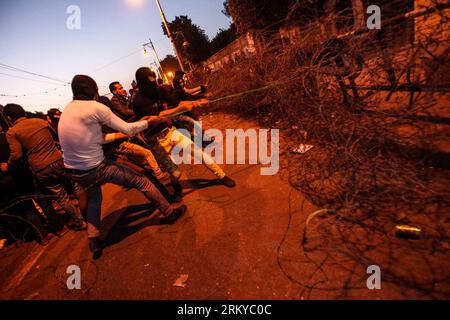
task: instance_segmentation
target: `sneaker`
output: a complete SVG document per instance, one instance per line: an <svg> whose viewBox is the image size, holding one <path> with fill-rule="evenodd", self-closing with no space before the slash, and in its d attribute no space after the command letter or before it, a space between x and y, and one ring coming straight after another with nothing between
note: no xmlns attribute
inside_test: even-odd
<svg viewBox="0 0 450 320"><path fill-rule="evenodd" d="M178 183L173 183L172 186L174 190L174 194L170 197L170 202L173 203L178 203L182 201L183 197L183 192L181 184L177 182Z"/></svg>
<svg viewBox="0 0 450 320"><path fill-rule="evenodd" d="M48 245L50 241L53 237L53 235L51 234L47 234L46 236L40 239L39 239L38 243L42 246L44 247Z"/></svg>
<svg viewBox="0 0 450 320"><path fill-rule="evenodd" d="M66 226L64 226L61 230L54 232L55 235L60 238L62 237L70 231L70 229Z"/></svg>
<svg viewBox="0 0 450 320"><path fill-rule="evenodd" d="M93 259L95 260L99 259L102 255L103 249L104 246L102 241L97 237L93 238L89 238L89 249L93 254Z"/></svg>
<svg viewBox="0 0 450 320"><path fill-rule="evenodd" d="M184 197L180 194L176 193L172 195L171 194L169 203L178 203L182 202L183 198Z"/></svg>
<svg viewBox="0 0 450 320"><path fill-rule="evenodd" d="M87 223L82 219L77 218L75 219L71 219L67 225L67 227L71 230L78 231L82 231L87 229Z"/></svg>
<svg viewBox="0 0 450 320"><path fill-rule="evenodd" d="M187 206L185 205L181 205L181 206L173 210L172 213L167 216L160 218L160 224L172 224L186 212L187 208Z"/></svg>
<svg viewBox="0 0 450 320"><path fill-rule="evenodd" d="M166 172L162 172L158 175L155 174L155 178L159 180L162 184L168 184L170 181L170 175Z"/></svg>
<svg viewBox="0 0 450 320"><path fill-rule="evenodd" d="M235 181L227 176L223 177L223 178L219 180L221 184L225 185L227 187L232 188L236 186L236 185Z"/></svg>

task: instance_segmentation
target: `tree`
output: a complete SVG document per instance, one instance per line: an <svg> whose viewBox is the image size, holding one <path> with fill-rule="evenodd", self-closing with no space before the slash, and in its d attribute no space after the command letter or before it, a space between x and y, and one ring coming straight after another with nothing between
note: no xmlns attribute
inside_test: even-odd
<svg viewBox="0 0 450 320"><path fill-rule="evenodd" d="M228 8L228 0L227 0L223 2L223 10L221 12L226 16L229 18L231 18L231 15Z"/></svg>
<svg viewBox="0 0 450 320"><path fill-rule="evenodd" d="M236 40L236 29L234 25L232 23L228 29L220 29L216 36L211 40L210 45L211 54L213 54L221 50L231 43L235 40Z"/></svg>
<svg viewBox="0 0 450 320"><path fill-rule="evenodd" d="M210 56L209 43L208 37L203 29L192 23L192 20L186 16L177 16L173 21L168 23L170 29L175 40L175 44L182 56L182 60L188 60L188 62L195 64L199 63L205 60ZM167 35L164 25L162 25L164 34Z"/></svg>
<svg viewBox="0 0 450 320"><path fill-rule="evenodd" d="M271 0L227 0L224 4L223 14L231 16L238 32L242 34L247 32L251 32L259 29L270 28L276 28L278 24L286 18L291 7L299 1L297 0L279 0L275 1Z"/></svg>
<svg viewBox="0 0 450 320"><path fill-rule="evenodd" d="M166 72L174 72L180 69L178 61L176 57L172 55L168 55L161 61L161 65L165 73Z"/></svg>

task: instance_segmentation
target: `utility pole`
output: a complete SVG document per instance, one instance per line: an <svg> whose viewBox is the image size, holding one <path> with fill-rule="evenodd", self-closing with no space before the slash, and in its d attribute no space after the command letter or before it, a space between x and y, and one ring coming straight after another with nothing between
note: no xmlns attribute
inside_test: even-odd
<svg viewBox="0 0 450 320"><path fill-rule="evenodd" d="M168 81L166 74L165 74L163 69L162 66L161 61L159 57L151 39L149 39L149 41L150 45L154 52L157 60L158 61L159 69L161 70L161 74L162 73L165 80Z"/></svg>
<svg viewBox="0 0 450 320"><path fill-rule="evenodd" d="M180 68L183 72L185 71L181 57L175 43L175 41L172 34L170 30L164 13L159 0L156 0L157 5L162 19L164 25L168 36L169 37L174 49L175 53L177 57Z"/></svg>
<svg viewBox="0 0 450 320"><path fill-rule="evenodd" d="M159 78L164 79L167 81L167 77L164 73L160 64L159 64L154 60L153 64L156 68L157 69Z"/></svg>
<svg viewBox="0 0 450 320"><path fill-rule="evenodd" d="M168 79L162 67L160 59L155 47L154 47L153 43L151 39L149 39L149 42L144 44L144 48L147 46L151 48L153 51L157 60L158 64L156 65L158 69L159 70L160 70L165 80L168 81Z"/></svg>

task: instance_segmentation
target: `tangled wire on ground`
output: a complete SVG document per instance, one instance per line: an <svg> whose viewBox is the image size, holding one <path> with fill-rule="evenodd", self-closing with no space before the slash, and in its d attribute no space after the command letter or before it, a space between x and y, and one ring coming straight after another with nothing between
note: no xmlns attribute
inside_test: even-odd
<svg viewBox="0 0 450 320"><path fill-rule="evenodd" d="M40 222L40 218L45 222L47 218L41 206L44 202L49 201L46 208L50 208L50 202L57 199L56 195L33 194L31 195L23 195L4 202L0 204L0 238L4 238L19 245L31 237L35 237L39 242L46 236L42 233L45 223ZM29 204L28 208L21 206L23 204ZM30 220L30 216L38 215Z"/></svg>
<svg viewBox="0 0 450 320"><path fill-rule="evenodd" d="M450 294L450 269L448 258L449 243L450 175L448 170L449 126L449 113L442 106L448 106L449 72L449 8L416 17L414 22L402 15L392 18L380 31L358 32L336 29L336 20L346 14L340 13L300 27L300 36L289 42L264 31L256 35L256 52L250 59L234 61L206 78L212 91L219 96L270 85L268 90L223 101L215 106L218 110L258 119L262 125L282 128L281 150L283 174L293 187L301 192L317 207L333 210L334 216L312 230L303 246L304 252L314 251L319 257L321 253L333 257L326 262L329 266L351 261L366 266L374 262L383 267L387 278L393 282L427 294L439 296ZM422 239L417 241L396 239L393 231L395 224L409 224L421 227L423 231ZM292 151L300 142L315 146L305 154L293 154ZM436 288L441 283L448 283L444 287Z"/></svg>

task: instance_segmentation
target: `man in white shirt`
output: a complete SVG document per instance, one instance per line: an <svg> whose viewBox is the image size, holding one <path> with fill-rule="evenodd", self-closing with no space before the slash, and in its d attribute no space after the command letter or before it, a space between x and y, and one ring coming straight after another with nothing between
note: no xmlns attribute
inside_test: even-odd
<svg viewBox="0 0 450 320"><path fill-rule="evenodd" d="M88 195L87 213L89 246L95 260L101 256L103 245L100 239L101 209L102 196L101 185L111 183L130 188L135 188L142 192L148 200L152 201L160 211L161 218L159 223L166 224L174 223L186 210L186 205L174 209L148 179L126 167L106 159L103 153L102 145L124 136L123 134L132 136L146 129L151 125L162 121L157 117L147 117L140 121L131 123L125 122L119 118L107 107L95 101L98 97L98 88L96 83L92 78L82 75L76 75L72 81L73 101L68 104L64 110L59 121L58 132L66 169L69 176L86 190ZM122 133L110 134L103 134L102 129L103 124Z"/></svg>

